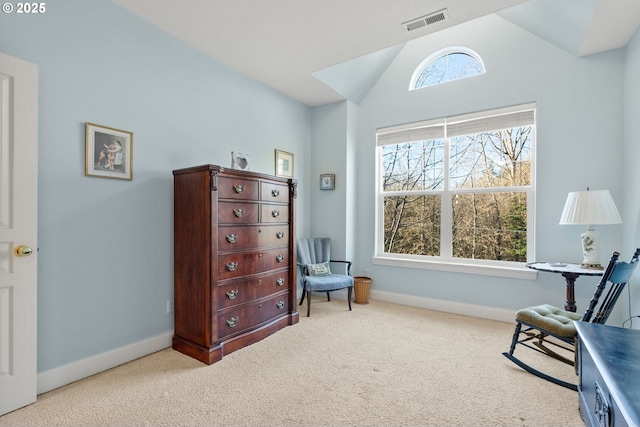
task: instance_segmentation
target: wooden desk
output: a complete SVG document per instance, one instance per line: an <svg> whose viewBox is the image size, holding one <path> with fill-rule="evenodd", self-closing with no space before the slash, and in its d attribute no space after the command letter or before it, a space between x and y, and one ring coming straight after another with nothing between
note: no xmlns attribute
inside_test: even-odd
<svg viewBox="0 0 640 427"><path fill-rule="evenodd" d="M535 262L526 264L527 267L535 270L560 274L566 279L566 302L564 307L566 311L576 312L575 295L575 280L581 276L602 276L604 271L605 270L596 270L583 268L578 264L551 262Z"/></svg>
<svg viewBox="0 0 640 427"><path fill-rule="evenodd" d="M580 414L586 426L601 427L628 426L640 426L640 346L640 330L622 328L583 322L575 322L578 335L578 361L580 382L578 389Z"/></svg>

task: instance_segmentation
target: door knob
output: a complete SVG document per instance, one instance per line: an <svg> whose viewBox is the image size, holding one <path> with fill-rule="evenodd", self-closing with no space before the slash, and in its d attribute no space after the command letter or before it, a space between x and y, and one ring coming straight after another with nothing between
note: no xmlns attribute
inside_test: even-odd
<svg viewBox="0 0 640 427"><path fill-rule="evenodd" d="M32 248L26 245L21 245L17 247L16 248L16 253L18 256L25 257L31 255L33 251Z"/></svg>

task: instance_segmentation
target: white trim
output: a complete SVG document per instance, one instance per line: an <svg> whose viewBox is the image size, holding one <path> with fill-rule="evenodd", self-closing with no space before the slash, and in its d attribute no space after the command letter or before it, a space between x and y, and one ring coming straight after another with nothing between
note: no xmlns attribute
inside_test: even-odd
<svg viewBox="0 0 640 427"><path fill-rule="evenodd" d="M115 367L161 350L171 346L172 338L174 333L173 330L156 336L93 356L64 365L50 370L38 373L37 378L37 393L41 394L93 375Z"/></svg>
<svg viewBox="0 0 640 427"><path fill-rule="evenodd" d="M372 258L372 263L376 265L381 265L397 267L444 271L471 274L486 275L500 277L530 280L536 280L537 276L537 272L528 268L522 263L514 263L490 264L472 263L473 259L468 262L458 261L446 261L416 256L412 260L409 255L403 255L397 258L389 256L376 256Z"/></svg>
<svg viewBox="0 0 640 427"><path fill-rule="evenodd" d="M369 296L371 300L381 301L419 308L491 320L509 323L513 323L515 319L515 310L484 306L470 304L458 302L402 294L372 289L371 288ZM332 298L335 297L346 301L346 290L341 290L332 293ZM357 303L353 307L357 309Z"/></svg>
<svg viewBox="0 0 640 427"><path fill-rule="evenodd" d="M513 323L515 318L515 311L510 309L504 309L500 308L476 305L452 301L441 300L410 295L399 294L377 290L371 290L370 295L372 299L414 307L456 314L509 323Z"/></svg>
<svg viewBox="0 0 640 427"><path fill-rule="evenodd" d="M41 394L118 366L164 349L170 347L173 334L173 330L168 332L125 346L39 373L37 379L37 393ZM369 292L371 299L414 307L474 317L511 323L514 319L514 310L468 304L454 301L450 301L400 294L373 289ZM346 300L346 289L334 293L335 297Z"/></svg>

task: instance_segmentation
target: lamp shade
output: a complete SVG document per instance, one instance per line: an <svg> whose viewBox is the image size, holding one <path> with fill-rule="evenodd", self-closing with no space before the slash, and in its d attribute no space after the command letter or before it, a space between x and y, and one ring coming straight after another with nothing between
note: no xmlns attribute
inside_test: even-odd
<svg viewBox="0 0 640 427"><path fill-rule="evenodd" d="M620 215L613 200L609 190L601 190L589 191L569 192L559 224L562 225L576 224L593 225L618 224L622 223Z"/></svg>

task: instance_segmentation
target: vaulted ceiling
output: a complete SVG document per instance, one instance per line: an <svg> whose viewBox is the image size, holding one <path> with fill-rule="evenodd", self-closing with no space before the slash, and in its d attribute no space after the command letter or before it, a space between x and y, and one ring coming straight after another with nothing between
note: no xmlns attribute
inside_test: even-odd
<svg viewBox="0 0 640 427"><path fill-rule="evenodd" d="M270 86L310 106L322 105L345 99L358 103L407 41L489 14L495 13L577 56L589 55L625 46L640 24L640 0L388 0L181 0L112 0L126 9L229 66ZM409 32L404 24L417 18L443 11L446 18Z"/></svg>

